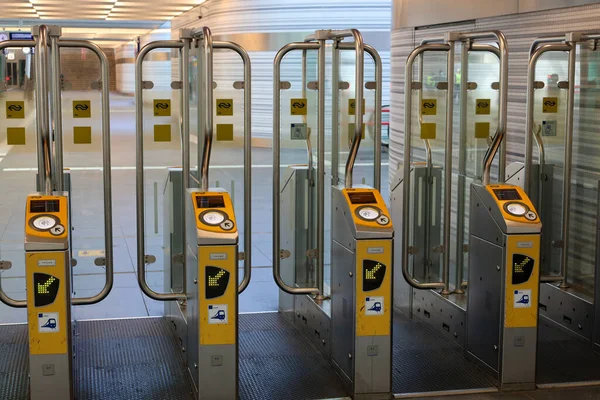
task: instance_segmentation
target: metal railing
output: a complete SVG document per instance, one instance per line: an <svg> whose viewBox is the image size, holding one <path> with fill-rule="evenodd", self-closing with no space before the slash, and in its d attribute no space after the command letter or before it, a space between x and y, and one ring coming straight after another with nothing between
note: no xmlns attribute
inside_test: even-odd
<svg viewBox="0 0 600 400"><path fill-rule="evenodd" d="M450 251L451 235L452 156L454 74L454 48L456 42L463 42L462 69L468 62L468 51L489 51L498 56L500 62L498 127L484 158L482 180L484 185L489 185L492 161L500 148L500 181L504 180L505 146L503 139L506 131L508 75L508 54L505 36L497 30L488 32L469 32L465 33L453 32L447 33L443 39L426 40L411 52L406 62L405 75L405 88L403 172L402 252L402 270L405 280L415 289L442 289L441 293L445 295L450 294ZM447 73L448 77L446 97L446 109L444 161L443 239L442 250L443 254L442 269L442 279L438 282L419 282L411 274L409 268L409 256L413 251L410 245L410 190L412 116L412 93L415 89L413 83L413 68L415 60L422 57L425 52L445 52L447 56ZM472 43L477 40L494 40L497 46ZM465 101L466 80L461 86L461 99ZM427 160L431 165L431 151L426 141ZM462 284L462 275L457 274L457 287L459 291ZM422 81L422 62L418 73Z"/></svg>
<svg viewBox="0 0 600 400"><path fill-rule="evenodd" d="M541 167L545 164L545 154L542 136L536 133L534 120L535 92L537 85L535 78L535 74L537 63L542 55L551 52L566 52L568 56L568 83L565 121L566 127L564 142L564 161L562 191L561 229L561 253L559 275L541 275L540 282L560 282L559 288L568 288L568 250L570 223L570 213L572 174L572 163L574 128L575 86L575 80L577 49L577 44L589 40L600 40L600 34L596 32L570 32L561 37L549 37L536 39L531 46L528 66L527 79L526 136L524 183L525 190L529 195L533 189L532 180L533 152L533 140L535 139L539 152L540 174L544 174ZM540 216L545 211L541 209L541 195L543 188L543 181L540 175L538 179L540 187L537 205Z"/></svg>
<svg viewBox="0 0 600 400"><path fill-rule="evenodd" d="M0 50L11 47L35 47L36 83L36 120L38 175L37 188L46 194L64 191L63 168L63 145L60 54L60 48L78 48L90 50L97 55L101 66L102 116L103 190L103 202L105 249L104 263L105 267L105 283L101 291L92 297L72 298L71 305L89 305L98 303L107 297L112 290L114 278L112 223L112 196L110 142L110 73L108 60L104 52L96 44L83 40L60 40L61 32L59 27L42 25L33 28L33 41L5 41L0 43ZM10 306L22 308L27 306L27 301L15 300L6 295L0 285L0 301ZM49 115L48 100L49 98L51 115Z"/></svg>
<svg viewBox="0 0 600 400"><path fill-rule="evenodd" d="M190 47L196 45L199 49L199 58L198 67L202 74L198 73L199 94L199 126L203 132L201 151L198 155L200 170L198 182L202 190L208 191L210 158L212 152L214 103L213 98L213 49L225 49L232 50L240 56L244 65L244 181L244 273L241 281L238 285L238 293L242 293L249 284L251 277L251 252L252 240L250 232L251 228L251 65L249 56L243 48L235 43L223 41L213 41L211 31L207 26L199 29L189 30L184 29L180 31L180 39L151 42L141 49L136 59L135 76L136 120L136 198L138 283L144 294L153 299L161 301L186 301L185 280L184 291L177 293L159 293L151 289L146 280L146 265L151 257L145 254L145 220L144 167L143 159L144 149L143 93L145 83L142 75L144 58L152 51L158 49L179 49L180 63L179 71L181 81L180 108L181 150L183 182L182 198L184 202L181 206L185 208L186 191L190 187L190 179L197 180L191 175L190 162L190 115L189 92L190 84L188 63ZM184 260L184 278L186 265Z"/></svg>
<svg viewBox="0 0 600 400"><path fill-rule="evenodd" d="M376 189L380 187L381 153L380 155L381 131L381 60L373 47L364 44L361 33L355 29L348 30L319 30L306 38L304 42L289 43L280 49L274 60L273 113L273 256L274 263L273 270L274 279L280 289L289 294L316 294L318 299L322 299L324 292L324 269L325 173L325 83L326 41L332 41L333 87L332 100L333 104L332 165L332 183L337 184L339 159L337 155L339 149L338 124L337 114L339 105L339 50L354 50L356 54L355 63L355 125L349 153L345 168L345 186L350 189L353 184L353 170L362 137L363 114L364 64L364 51L370 54L376 64L376 98L375 171L374 176ZM281 63L286 54L295 50L303 51L302 64L302 91L306 86L306 50L318 50L318 92L317 127L318 140L317 187L317 235L316 244L317 272L316 287L292 287L281 279L281 267L280 186L281 82ZM309 145L309 168L312 168L312 152ZM345 38L352 38L353 42L341 42Z"/></svg>

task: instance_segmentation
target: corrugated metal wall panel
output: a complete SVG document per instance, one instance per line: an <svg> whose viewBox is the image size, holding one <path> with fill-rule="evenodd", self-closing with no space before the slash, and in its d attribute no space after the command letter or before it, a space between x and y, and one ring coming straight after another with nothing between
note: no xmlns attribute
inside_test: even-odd
<svg viewBox="0 0 600 400"><path fill-rule="evenodd" d="M571 233L569 245L570 273L575 282L587 290L591 289L595 265L595 230L597 181L600 177L600 160L597 156L600 146L597 131L598 122L597 111L599 105L596 81L587 82L596 76L587 77L590 69L597 72L600 60L596 54L586 51L584 56L578 58L578 70L575 121L574 166L571 215ZM569 31L590 30L600 31L600 5L596 4L555 10L481 19L472 22L477 30L500 30L507 36L509 52L509 89L507 151L508 162L523 161L524 155L526 87L526 74L531 42L537 37L559 35ZM390 171L395 171L402 157L403 145L404 69L407 56L422 37L454 30L462 30L470 26L463 23L423 29L400 29L392 32L391 61L392 65ZM557 56L545 57L538 65L536 79L545 80L547 74L558 73L560 80L566 80L566 57ZM562 163L561 113L557 117L559 138L549 141L550 159L560 167ZM560 213L560 199L562 191L559 186L551 195L556 199L554 213ZM470 73L469 80L474 81L481 78L487 71L474 69ZM555 182L555 187L562 185L562 176L558 176ZM562 168L558 168L557 173L562 175ZM543 117L536 116L538 124ZM416 159L420 153L415 151ZM458 133L455 128L455 139ZM554 231L561 229L555 226Z"/></svg>

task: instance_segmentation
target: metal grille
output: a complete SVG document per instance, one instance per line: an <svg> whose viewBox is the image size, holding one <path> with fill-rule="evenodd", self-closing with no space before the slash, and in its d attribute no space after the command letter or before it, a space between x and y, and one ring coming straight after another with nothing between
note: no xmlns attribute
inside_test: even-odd
<svg viewBox="0 0 600 400"><path fill-rule="evenodd" d="M346 395L341 381L330 365L306 337L285 321L284 317L276 313L240 315L239 319L240 323L239 383L240 399L273 399L300 400L342 397Z"/></svg>
<svg viewBox="0 0 600 400"><path fill-rule="evenodd" d="M76 351L74 360L75 391L77 400L95 400L116 399L139 400L184 400L193 399L193 387L184 363L183 354L176 344L176 339L165 318L143 318L122 320L103 320L78 322L75 330L74 345Z"/></svg>
<svg viewBox="0 0 600 400"><path fill-rule="evenodd" d="M17 325L8 325L0 326L0 399L23 400L27 400L28 374L28 352L27 325L23 324Z"/></svg>
<svg viewBox="0 0 600 400"><path fill-rule="evenodd" d="M466 359L462 348L456 344L439 335L424 323L417 320L409 320L404 314L396 313L394 317L393 338L393 393L416 393L421 392L489 388L497 387L497 382L485 372Z"/></svg>
<svg viewBox="0 0 600 400"><path fill-rule="evenodd" d="M593 351L589 342L580 340L548 321L542 318L539 325L537 364L537 383L558 383L592 381L600 381L600 354Z"/></svg>

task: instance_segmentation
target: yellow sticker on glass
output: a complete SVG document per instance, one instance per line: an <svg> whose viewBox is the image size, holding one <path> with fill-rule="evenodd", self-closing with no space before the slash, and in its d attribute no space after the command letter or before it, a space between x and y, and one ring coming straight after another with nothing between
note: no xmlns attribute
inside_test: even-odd
<svg viewBox="0 0 600 400"><path fill-rule="evenodd" d="M92 140L92 130L90 126L75 126L73 129L74 134L73 136L74 144L91 144Z"/></svg>
<svg viewBox="0 0 600 400"><path fill-rule="evenodd" d="M348 111L349 115L355 115L356 113L356 100L352 98L348 100ZM365 99L363 99L362 108L362 113L364 116L365 112Z"/></svg>
<svg viewBox="0 0 600 400"><path fill-rule="evenodd" d="M24 101L6 101L6 119L21 119L25 118L25 112Z"/></svg>
<svg viewBox="0 0 600 400"><path fill-rule="evenodd" d="M490 114L491 106L491 99L476 99L476 115L488 115Z"/></svg>
<svg viewBox="0 0 600 400"><path fill-rule="evenodd" d="M157 142L170 142L171 140L171 126L172 125L169 124L165 125L154 125L154 141Z"/></svg>
<svg viewBox="0 0 600 400"><path fill-rule="evenodd" d="M171 100L169 99L154 99L153 103L154 105L154 116L161 116L159 117L167 116L171 116Z"/></svg>
<svg viewBox="0 0 600 400"><path fill-rule="evenodd" d="M74 100L73 103L73 118L91 118L91 102L88 100Z"/></svg>
<svg viewBox="0 0 600 400"><path fill-rule="evenodd" d="M307 115L307 99L305 98L297 98L295 99L290 99L290 114L293 115Z"/></svg>
<svg viewBox="0 0 600 400"><path fill-rule="evenodd" d="M353 139L355 134L355 123L348 123L348 136L349 142L352 142ZM362 130L361 139L365 139L365 123L363 123L362 126Z"/></svg>
<svg viewBox="0 0 600 400"><path fill-rule="evenodd" d="M24 127L7 127L7 145L26 145L26 132Z"/></svg>
<svg viewBox="0 0 600 400"><path fill-rule="evenodd" d="M233 116L233 99L216 99L216 112L217 116Z"/></svg>
<svg viewBox="0 0 600 400"><path fill-rule="evenodd" d="M542 110L543 108L543 113L557 113L558 111L558 98L556 97L544 97L543 99Z"/></svg>
<svg viewBox="0 0 600 400"><path fill-rule="evenodd" d="M420 135L421 139L436 139L436 123L422 123L421 126L421 130Z"/></svg>
<svg viewBox="0 0 600 400"><path fill-rule="evenodd" d="M217 124L216 128L217 137L217 141L233 141L234 131L234 125L232 124Z"/></svg>
<svg viewBox="0 0 600 400"><path fill-rule="evenodd" d="M437 100L435 99L422 99L421 102L421 115L436 115L437 111Z"/></svg>
<svg viewBox="0 0 600 400"><path fill-rule="evenodd" d="M480 139L485 139L489 138L490 134L490 123L488 122L476 122L475 125L475 138Z"/></svg>

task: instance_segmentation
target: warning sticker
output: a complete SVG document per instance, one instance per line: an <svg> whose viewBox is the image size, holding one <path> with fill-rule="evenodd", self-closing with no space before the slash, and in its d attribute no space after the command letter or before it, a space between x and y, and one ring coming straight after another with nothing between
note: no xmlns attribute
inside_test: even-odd
<svg viewBox="0 0 600 400"><path fill-rule="evenodd" d="M474 135L476 139L487 139L490 135L490 123L488 122L476 122L475 125L475 135Z"/></svg>
<svg viewBox="0 0 600 400"><path fill-rule="evenodd" d="M421 126L421 130L420 135L421 139L436 139L436 123L422 123Z"/></svg>
<svg viewBox="0 0 600 400"><path fill-rule="evenodd" d="M6 119L21 119L25 118L25 112L24 101L6 101Z"/></svg>
<svg viewBox="0 0 600 400"><path fill-rule="evenodd" d="M558 111L558 98L556 97L545 97L543 98L543 102L542 109L543 113L557 113Z"/></svg>
<svg viewBox="0 0 600 400"><path fill-rule="evenodd" d="M307 115L307 99L303 98L297 98L295 99L290 99L290 111L291 115Z"/></svg>
<svg viewBox="0 0 600 400"><path fill-rule="evenodd" d="M422 99L421 102L421 115L436 115L437 111L437 100L435 99Z"/></svg>
<svg viewBox="0 0 600 400"><path fill-rule="evenodd" d="M216 99L216 112L217 116L232 116L233 114L233 99Z"/></svg>
<svg viewBox="0 0 600 400"><path fill-rule="evenodd" d="M557 136L557 121L542 121L542 128L541 132L542 136Z"/></svg>
<svg viewBox="0 0 600 400"><path fill-rule="evenodd" d="M228 324L228 308L227 304L214 304L212 305L208 305L208 312L209 324Z"/></svg>
<svg viewBox="0 0 600 400"><path fill-rule="evenodd" d="M73 103L73 118L90 118L91 116L91 102L88 100L74 100Z"/></svg>
<svg viewBox="0 0 600 400"><path fill-rule="evenodd" d="M306 140L308 136L308 128L306 123L292 123L291 126L291 140Z"/></svg>
<svg viewBox="0 0 600 400"><path fill-rule="evenodd" d="M365 315L368 316L382 315L384 311L384 297L380 296L375 296L373 297L366 297L365 306Z"/></svg>
<svg viewBox="0 0 600 400"><path fill-rule="evenodd" d="M38 313L38 331L41 333L55 333L60 331L59 320L59 313Z"/></svg>
<svg viewBox="0 0 600 400"><path fill-rule="evenodd" d="M171 100L169 99L154 99L153 104L154 102L154 116L171 116Z"/></svg>
<svg viewBox="0 0 600 400"><path fill-rule="evenodd" d="M513 308L528 308L532 307L531 302L531 292L533 292L529 289L525 289L521 290L514 290L514 295Z"/></svg>

